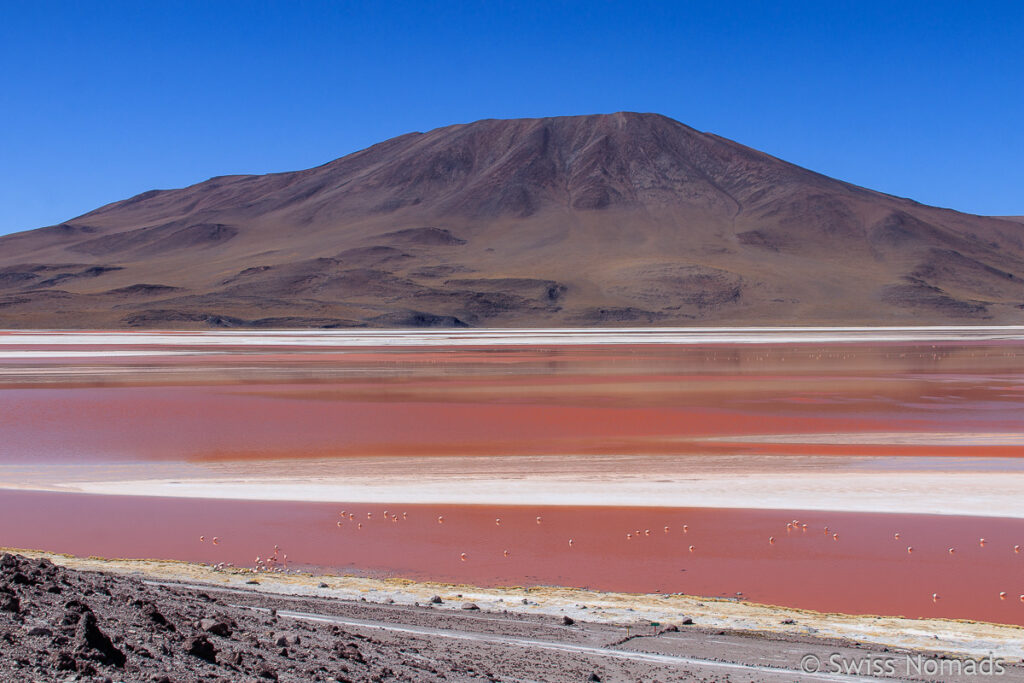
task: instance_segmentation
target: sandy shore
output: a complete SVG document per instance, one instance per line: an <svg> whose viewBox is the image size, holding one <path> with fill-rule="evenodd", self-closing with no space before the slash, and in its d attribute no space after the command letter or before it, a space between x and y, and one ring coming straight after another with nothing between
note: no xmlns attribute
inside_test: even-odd
<svg viewBox="0 0 1024 683"><path fill-rule="evenodd" d="M679 623L688 616L703 626L729 630L840 639L907 649L972 656L996 655L1014 661L1024 660L1024 628L969 621L827 614L745 602L678 595L645 595L597 592L555 587L485 589L471 586L339 576L314 576L306 574L259 574L259 585L246 584L255 577L252 572L243 570L218 570L202 565L171 561L86 558L1 547L0 550L35 558L43 557L69 569L107 572L137 576L156 581L170 581L277 594L311 596L382 603L392 600L397 604L427 603L433 595L440 595L449 609L457 609L464 601L472 601L484 611L566 616L597 623L628 624L649 628L652 621L664 624Z"/></svg>

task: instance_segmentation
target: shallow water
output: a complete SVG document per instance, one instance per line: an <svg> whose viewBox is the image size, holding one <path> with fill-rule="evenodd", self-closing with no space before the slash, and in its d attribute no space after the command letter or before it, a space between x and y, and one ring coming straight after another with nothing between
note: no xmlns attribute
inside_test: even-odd
<svg viewBox="0 0 1024 683"><path fill-rule="evenodd" d="M578 344L475 343L363 346L341 337L175 335L0 335L0 482L0 544L90 555L169 558L250 566L277 543L301 566L487 584L562 584L610 590L732 596L819 610L969 618L1024 624L1024 554L1012 550L1024 541L1024 520L959 515L956 482L932 496L950 501L946 516L747 509L743 497L719 509L668 507L575 506L414 505L384 498L375 503L179 499L10 490L17 487L59 489L90 478L244 478L345 476L346 468L397 477L387 463L433 487L471 487L452 472L462 457L468 470L523 459L532 475L570 488L590 462L607 486L621 466L623 480L663 476L651 461L673 465L672 477L710 469L743 479L827 472L841 478L860 468L898 472L911 488L915 477L932 471L996 474L1016 486L1024 475L1024 345L1017 339L907 339L828 341L792 334L784 341ZM525 473L505 465L491 479L513 482ZM336 527L341 507L365 517ZM808 524L808 531L786 531L793 518ZM383 509L409 517L384 523Z"/></svg>

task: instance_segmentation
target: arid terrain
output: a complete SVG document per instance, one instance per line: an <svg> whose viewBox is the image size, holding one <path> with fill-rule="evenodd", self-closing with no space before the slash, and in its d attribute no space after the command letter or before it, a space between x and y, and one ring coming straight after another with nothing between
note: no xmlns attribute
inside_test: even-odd
<svg viewBox="0 0 1024 683"><path fill-rule="evenodd" d="M370 582L337 577L262 575L169 563L85 560L29 553L30 557L4 553L0 568L0 681L220 681L344 682L383 681L561 681L730 681L737 682L890 680L973 680L961 667L998 660L999 680L1021 681L1019 628L954 622L841 617L730 602L701 601L673 596L621 596L554 590L482 591L455 586ZM892 668L876 678L865 676L872 662L889 662Z"/></svg>
<svg viewBox="0 0 1024 683"><path fill-rule="evenodd" d="M260 176L223 176L177 190L155 190L105 206L67 222L0 238L0 328L419 327L494 327L828 323L909 324L959 322L1024 322L1024 228L1017 219L975 216L922 205L829 178L656 114L617 113L609 115L482 121L403 135L315 168Z"/></svg>

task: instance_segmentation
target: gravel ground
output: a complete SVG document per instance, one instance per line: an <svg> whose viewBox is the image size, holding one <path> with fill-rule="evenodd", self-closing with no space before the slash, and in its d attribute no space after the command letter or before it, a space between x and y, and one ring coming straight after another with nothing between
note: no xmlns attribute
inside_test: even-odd
<svg viewBox="0 0 1024 683"><path fill-rule="evenodd" d="M801 673L798 665L802 653L815 653L824 661L835 652L850 660L909 654L844 640L790 637L773 634L725 631L685 623L659 627L575 621L570 616L532 615L506 611L483 612L472 602L450 603L452 595L404 605L299 595L275 595L248 589L169 583L104 572L70 570L46 559L4 554L0 559L0 681L130 681L163 682L436 681L568 682L577 681L711 681L752 682L848 680L852 677ZM1012 665L1001 680L1024 680L1024 670ZM970 680L944 675L941 680Z"/></svg>

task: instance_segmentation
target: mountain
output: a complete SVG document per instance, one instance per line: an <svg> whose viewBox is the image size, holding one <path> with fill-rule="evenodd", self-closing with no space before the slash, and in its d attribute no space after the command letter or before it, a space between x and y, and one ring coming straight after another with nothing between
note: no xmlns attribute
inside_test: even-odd
<svg viewBox="0 0 1024 683"><path fill-rule="evenodd" d="M310 170L254 176L223 176L177 190L155 190L108 205L62 224L0 237L0 328L466 326L584 326L595 325L1024 323L1024 225L1012 219L975 216L932 207L841 182L656 114L618 113L609 115L482 121L400 136Z"/></svg>

